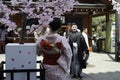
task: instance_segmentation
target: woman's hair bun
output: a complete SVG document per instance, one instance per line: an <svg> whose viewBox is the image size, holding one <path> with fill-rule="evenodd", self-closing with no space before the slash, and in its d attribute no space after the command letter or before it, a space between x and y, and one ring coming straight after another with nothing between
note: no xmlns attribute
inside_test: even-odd
<svg viewBox="0 0 120 80"><path fill-rule="evenodd" d="M62 23L60 18L57 17L53 18L53 19L49 24L49 25L53 31L55 31L59 29L61 27Z"/></svg>

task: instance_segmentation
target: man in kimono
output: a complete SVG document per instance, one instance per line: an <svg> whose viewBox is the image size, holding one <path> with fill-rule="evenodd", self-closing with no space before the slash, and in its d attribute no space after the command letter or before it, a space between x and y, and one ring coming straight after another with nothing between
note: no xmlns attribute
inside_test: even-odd
<svg viewBox="0 0 120 80"><path fill-rule="evenodd" d="M69 37L69 43L71 47L73 55L72 58L71 66L70 71L70 75L74 78L82 78L81 75L83 64L83 57L85 54L85 52L87 48L87 46L85 42L84 38L81 33L77 31L77 25L72 25L71 31Z"/></svg>

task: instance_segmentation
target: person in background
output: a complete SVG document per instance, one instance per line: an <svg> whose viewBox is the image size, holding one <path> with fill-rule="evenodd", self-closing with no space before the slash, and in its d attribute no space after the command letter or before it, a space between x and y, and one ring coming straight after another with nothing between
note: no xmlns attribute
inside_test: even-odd
<svg viewBox="0 0 120 80"><path fill-rule="evenodd" d="M88 48L86 51L86 55L85 57L86 63L88 61L89 55L89 45L88 36L88 32L87 28L83 28L82 34L84 38ZM88 64L89 63L87 63L87 64Z"/></svg>
<svg viewBox="0 0 120 80"><path fill-rule="evenodd" d="M71 47L73 55L72 58L71 66L70 70L70 74L72 77L73 78L82 78L81 74L82 70L83 66L82 68L83 62L83 57L85 53L84 54L85 50L86 52L87 46L84 39L83 35L79 32L77 30L77 25L73 24L75 25L72 25L70 34L69 35L69 43Z"/></svg>
<svg viewBox="0 0 120 80"><path fill-rule="evenodd" d="M0 52L3 53L5 52L5 46L6 42L4 41L6 41L6 37L8 33L5 25L3 25L1 26L0 35Z"/></svg>
<svg viewBox="0 0 120 80"><path fill-rule="evenodd" d="M68 71L70 68L71 59L72 55L72 51L66 38L62 36L60 36L57 32L58 30L61 26L61 20L59 18L55 17L52 21L50 21L49 25L49 29L50 29L49 33L44 35L41 35L37 41L36 42L38 50L38 55L41 55L42 53L43 57L43 64L45 68L45 80L66 80L66 78Z"/></svg>
<svg viewBox="0 0 120 80"><path fill-rule="evenodd" d="M15 41L20 35L18 31L16 30L18 29L12 30L9 31L7 28L8 35L7 33L6 40L5 44L6 42L6 44L10 43L14 43L14 39ZM7 27L8 27L8 26L7 25Z"/></svg>

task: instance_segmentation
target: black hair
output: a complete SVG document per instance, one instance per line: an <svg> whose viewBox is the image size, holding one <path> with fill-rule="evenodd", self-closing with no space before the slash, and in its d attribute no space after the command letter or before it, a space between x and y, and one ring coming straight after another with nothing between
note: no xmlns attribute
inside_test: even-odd
<svg viewBox="0 0 120 80"><path fill-rule="evenodd" d="M82 27L81 32L82 32L86 29L88 28L86 27Z"/></svg>
<svg viewBox="0 0 120 80"><path fill-rule="evenodd" d="M88 29L85 27L83 27L83 30Z"/></svg>
<svg viewBox="0 0 120 80"><path fill-rule="evenodd" d="M50 22L49 25L52 31L56 31L61 27L62 23L60 18L55 17L54 19L53 17L53 21Z"/></svg>

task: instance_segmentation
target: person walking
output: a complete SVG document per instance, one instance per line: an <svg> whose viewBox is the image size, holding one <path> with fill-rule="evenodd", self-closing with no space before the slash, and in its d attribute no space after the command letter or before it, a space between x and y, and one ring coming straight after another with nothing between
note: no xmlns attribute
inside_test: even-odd
<svg viewBox="0 0 120 80"><path fill-rule="evenodd" d="M85 53L84 54L85 50L86 52L87 46L84 39L83 34L82 36L81 32L78 32L77 29L77 25L72 25L70 34L69 35L69 43L71 47L72 51L73 54L72 59L70 70L70 74L72 77L73 78L82 78L81 74L83 66L83 57Z"/></svg>
<svg viewBox="0 0 120 80"><path fill-rule="evenodd" d="M51 22L50 20L49 26L50 30L48 34L43 35L42 34L36 42L38 49L39 50L38 53L40 56L42 53L43 57L43 62L45 69L45 80L64 80L68 79L66 78L69 68L70 70L70 66L72 55L72 51L66 38L62 36L60 36L57 32L60 27L61 29L61 22L60 18L55 17Z"/></svg>
<svg viewBox="0 0 120 80"><path fill-rule="evenodd" d="M88 61L89 57L89 45L88 36L88 32L87 28L83 28L82 34L84 38L88 48L86 51L85 61L87 62ZM87 64L88 64L89 63L87 63Z"/></svg>

